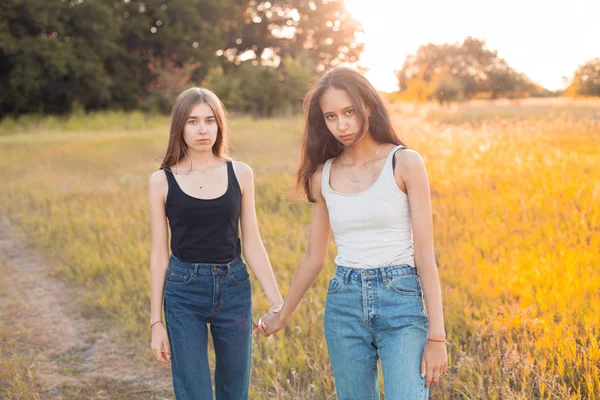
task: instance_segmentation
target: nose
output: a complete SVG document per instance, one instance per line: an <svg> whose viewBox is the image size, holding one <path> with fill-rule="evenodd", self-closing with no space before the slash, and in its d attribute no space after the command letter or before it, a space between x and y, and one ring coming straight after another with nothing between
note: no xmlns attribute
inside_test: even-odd
<svg viewBox="0 0 600 400"><path fill-rule="evenodd" d="M338 121L337 127L338 131L343 132L344 132L348 129L348 125L347 121L343 118L339 118Z"/></svg>

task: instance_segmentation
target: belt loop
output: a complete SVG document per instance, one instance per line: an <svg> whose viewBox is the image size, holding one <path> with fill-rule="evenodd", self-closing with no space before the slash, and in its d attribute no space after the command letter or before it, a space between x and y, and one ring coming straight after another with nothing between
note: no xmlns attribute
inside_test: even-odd
<svg viewBox="0 0 600 400"><path fill-rule="evenodd" d="M233 266L236 262L238 260L237 258L233 260L226 264L227 270L227 275L230 276L232 275L233 270Z"/></svg>
<svg viewBox="0 0 600 400"><path fill-rule="evenodd" d="M383 279L383 283L386 284L387 284L388 280L387 273L385 268L381 268L379 269Z"/></svg>
<svg viewBox="0 0 600 400"><path fill-rule="evenodd" d="M198 271L199 265L200 264L196 263L194 265L193 275L198 275Z"/></svg>
<svg viewBox="0 0 600 400"><path fill-rule="evenodd" d="M344 284L347 284L349 280L350 276L351 272L352 274L352 270L351 268L347 268L347 270L344 274Z"/></svg>

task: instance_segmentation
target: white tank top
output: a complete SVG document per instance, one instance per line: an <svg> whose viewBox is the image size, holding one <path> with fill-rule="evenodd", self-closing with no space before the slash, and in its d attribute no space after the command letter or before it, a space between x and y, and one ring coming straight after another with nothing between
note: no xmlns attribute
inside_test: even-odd
<svg viewBox="0 0 600 400"><path fill-rule="evenodd" d="M399 145L393 149L387 157L382 170L376 181L366 190L353 194L345 194L333 190L330 185L330 170L333 159L326 160L322 174L322 193L328 209L330 222L338 252L335 263L340 266L363 269L377 268L395 265L408 264L414 267L414 251L408 197L398 186L394 176L392 163L394 154L404 146Z"/></svg>

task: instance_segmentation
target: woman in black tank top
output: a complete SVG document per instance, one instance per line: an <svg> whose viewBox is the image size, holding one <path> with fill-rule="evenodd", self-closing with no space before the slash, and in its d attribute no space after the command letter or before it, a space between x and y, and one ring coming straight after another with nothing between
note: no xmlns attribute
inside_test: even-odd
<svg viewBox="0 0 600 400"><path fill-rule="evenodd" d="M210 328L216 355L215 390L217 399L248 399L252 321L251 287L247 268L240 256L242 252L265 292L275 313L283 302L258 230L254 202L253 172L248 165L227 158L227 129L223 105L215 94L205 88L191 88L180 94L172 110L168 148L160 168L149 179L149 196L152 240L151 261L151 307L152 351L159 361L172 364L174 390L177 399L214 399L207 353L208 330ZM170 257L167 225L170 229ZM240 242L239 225L244 240ZM165 319L161 318L163 302Z"/></svg>

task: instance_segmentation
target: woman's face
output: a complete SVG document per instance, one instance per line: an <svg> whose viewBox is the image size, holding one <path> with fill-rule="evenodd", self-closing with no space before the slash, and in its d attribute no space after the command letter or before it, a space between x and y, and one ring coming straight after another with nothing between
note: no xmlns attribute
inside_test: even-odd
<svg viewBox="0 0 600 400"><path fill-rule="evenodd" d="M190 150L199 151L212 151L212 148L216 141L218 132L218 125L214 114L210 106L205 103L201 103L192 107L185 123L184 130L184 141Z"/></svg>
<svg viewBox="0 0 600 400"><path fill-rule="evenodd" d="M353 144L361 133L361 124L362 122L356 113L356 110L348 93L344 90L333 87L327 89L320 99L320 105L326 125L335 138L341 143L346 146Z"/></svg>

